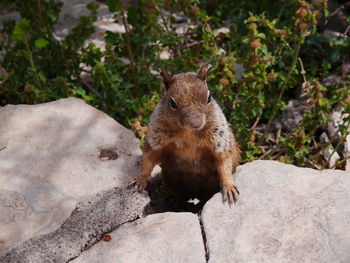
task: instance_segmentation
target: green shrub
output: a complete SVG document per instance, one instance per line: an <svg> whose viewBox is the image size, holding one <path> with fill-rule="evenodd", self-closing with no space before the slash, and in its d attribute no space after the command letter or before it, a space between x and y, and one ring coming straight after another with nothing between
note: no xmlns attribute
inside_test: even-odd
<svg viewBox="0 0 350 263"><path fill-rule="evenodd" d="M22 19L17 25L12 21L5 23L2 33L1 49L4 53L2 66L9 74L0 86L0 98L4 103L38 103L70 96L80 97L92 105L106 112L128 127L132 127L140 137L144 136L150 114L161 96L160 80L157 75L151 73L163 69L174 72L197 71L200 62L210 61L211 69L208 78L209 86L230 122L243 150L243 160L248 161L259 158L279 160L288 163L319 168L330 165L321 152L331 143L320 141L319 136L325 129L332 110L337 106L342 105L346 114L350 112L349 78L344 77L345 83L327 87L320 84L324 78L339 70L339 60L350 52L350 41L347 35L331 40L323 37L322 32L328 16L327 1L311 4L304 1L291 0L285 1L253 1L245 0L238 4L234 1L160 0L139 0L137 7L132 7L122 0L107 0L110 10L115 12L126 29L126 34L105 32L106 49L103 51L91 44L85 46L84 42L92 34L98 8L97 4L89 4L90 16L82 17L80 22L62 42L53 37L54 27L62 5L54 0L16 1L15 8L21 13ZM291 131L272 131L272 123L284 111L287 104L298 93L303 93L309 107L304 113L304 119L297 128ZM192 25L183 33L176 33L174 26L175 15L182 11ZM340 141L334 145L337 151L345 139L350 119L344 115L344 124L339 126ZM92 70L87 72L94 83L89 84L80 77L84 66ZM241 77L237 79L234 64L243 66L245 70ZM172 57L168 60L160 59L160 53L166 49ZM229 32L218 32L218 28L229 25ZM344 164L345 156L341 156L338 167Z"/></svg>

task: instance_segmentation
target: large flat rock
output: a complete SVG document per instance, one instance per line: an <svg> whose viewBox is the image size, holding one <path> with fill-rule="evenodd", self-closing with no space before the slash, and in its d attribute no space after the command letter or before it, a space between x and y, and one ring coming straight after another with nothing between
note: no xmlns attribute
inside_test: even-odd
<svg viewBox="0 0 350 263"><path fill-rule="evenodd" d="M9 105L0 109L0 256L21 242L30 238L53 231L59 227L68 217L82 198L115 187L123 187L137 171L137 165L141 152L138 141L132 132L126 129L104 113L88 105L82 100L70 98L37 105Z"/></svg>
<svg viewBox="0 0 350 263"><path fill-rule="evenodd" d="M150 215L144 218L122 226L110 234L111 238L110 242L101 241L82 253L79 257L72 261L72 263L129 263L133 262L142 263L158 262L167 263L192 263L196 262L201 263L205 263L205 251L199 221L196 215L189 213L163 213Z"/></svg>
<svg viewBox="0 0 350 263"><path fill-rule="evenodd" d="M36 263L40 262L44 263L48 262L65 263L74 258L80 255L81 252L91 246L97 241L101 239L103 235L109 232L127 222L133 221L144 214L144 210L150 199L132 189L120 188L115 188L92 196L79 203L77 207L69 218L58 229L53 232L29 239L10 251L4 256L0 258L0 263Z"/></svg>
<svg viewBox="0 0 350 263"><path fill-rule="evenodd" d="M230 207L222 202L222 198L219 193L206 203L202 212L202 218L207 240L210 263L240 263L261 263L308 262L327 263L332 262L345 263L350 261L350 174L347 172L330 170L318 171L306 168L301 168L272 161L255 161L239 167L236 174L236 181L241 193L238 203Z"/></svg>

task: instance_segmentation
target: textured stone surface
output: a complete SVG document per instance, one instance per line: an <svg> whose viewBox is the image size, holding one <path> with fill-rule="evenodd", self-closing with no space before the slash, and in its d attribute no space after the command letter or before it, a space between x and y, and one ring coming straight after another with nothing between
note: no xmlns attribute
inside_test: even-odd
<svg viewBox="0 0 350 263"><path fill-rule="evenodd" d="M54 230L62 224L75 208L78 201L83 197L97 193L118 186L124 186L136 172L138 162L141 152L138 141L132 132L126 129L104 113L88 105L81 100L71 98L38 105L9 105L0 109L0 256L22 241Z"/></svg>
<svg viewBox="0 0 350 263"><path fill-rule="evenodd" d="M345 112L343 107L339 104L334 110L332 113L328 122L327 128L327 132L332 141L334 146L335 145L340 144L340 145L344 144L343 153L344 158L347 159L346 162L345 169L346 171L350 171L350 128L348 125L348 121L347 123L346 120L349 116L349 114ZM342 144L343 136L339 129L342 126L348 126L348 134L345 139L343 143Z"/></svg>
<svg viewBox="0 0 350 263"><path fill-rule="evenodd" d="M290 100L287 105L285 111L272 122L272 128L275 130L281 129L285 131L291 131L297 128L300 124L304 118L303 115L306 110L310 109L310 105L304 100Z"/></svg>
<svg viewBox="0 0 350 263"><path fill-rule="evenodd" d="M102 240L89 249L84 252L71 263L129 263L133 262L142 263L158 262L167 263L190 263L194 262L205 263L205 251L198 218L196 215L189 213L163 213L150 215L142 219L123 225L110 234L111 240L108 242Z"/></svg>
<svg viewBox="0 0 350 263"><path fill-rule="evenodd" d="M344 148L344 157L347 158L345 170L350 172L350 134L346 136L346 138Z"/></svg>
<svg viewBox="0 0 350 263"><path fill-rule="evenodd" d="M297 262L310 262L327 263L332 262L345 263L350 261L350 176L348 172L330 170L318 171L306 168L302 168L271 161L257 161L243 165L238 168L236 181L241 192L238 203L230 208L227 204L224 205L220 194L216 194L205 206L202 212L202 218L209 251L209 263L251 262L264 263Z"/></svg>
<svg viewBox="0 0 350 263"><path fill-rule="evenodd" d="M120 225L131 220L135 220L138 216L143 215L145 207L150 200L132 189L128 189L116 188L93 196L80 203L72 215L62 226L52 233L47 234L28 240L8 253L0 259L1 263L39 263L49 262L62 263L67 262L71 259L76 257L85 249L92 245L106 233L111 231Z"/></svg>
<svg viewBox="0 0 350 263"><path fill-rule="evenodd" d="M106 31L110 31L116 33L124 33L125 31L123 24L121 22L119 23L117 18L116 13L109 12L108 7L106 3L96 1L88 0L62 0L63 6L60 13L58 22L55 26L55 37L60 40L64 39L70 32L74 27L78 25L80 21L80 17L89 15L90 11L86 7L87 3L93 2L97 3L99 7L97 15L97 19L93 24L95 32L91 36L87 42L92 42L98 47L104 49L105 46L104 35Z"/></svg>

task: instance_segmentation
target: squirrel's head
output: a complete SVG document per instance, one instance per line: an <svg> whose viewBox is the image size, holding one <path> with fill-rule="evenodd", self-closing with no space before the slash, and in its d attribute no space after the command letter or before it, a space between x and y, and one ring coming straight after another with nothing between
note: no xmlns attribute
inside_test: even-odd
<svg viewBox="0 0 350 263"><path fill-rule="evenodd" d="M198 73L191 72L174 75L164 71L160 71L163 78L165 92L163 98L163 105L171 121L179 122L178 124L190 130L200 130L205 126L208 112L212 106L212 99L206 83L207 69L208 63L204 63L201 67Z"/></svg>

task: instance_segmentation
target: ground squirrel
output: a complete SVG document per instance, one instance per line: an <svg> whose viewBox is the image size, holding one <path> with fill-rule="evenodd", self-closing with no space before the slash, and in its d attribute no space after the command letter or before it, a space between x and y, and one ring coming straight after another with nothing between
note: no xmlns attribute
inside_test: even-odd
<svg viewBox="0 0 350 263"><path fill-rule="evenodd" d="M232 175L240 161L240 151L230 127L220 107L210 94L206 82L207 64L203 64L198 73L189 72L173 75L161 70L165 88L161 99L152 114L148 128L142 161L139 173L134 182L138 187L142 188L146 187L147 180L156 164L160 164L165 185L168 190L182 200L187 200L194 197L206 200L221 189L224 201L236 201L236 194L239 194Z"/></svg>

